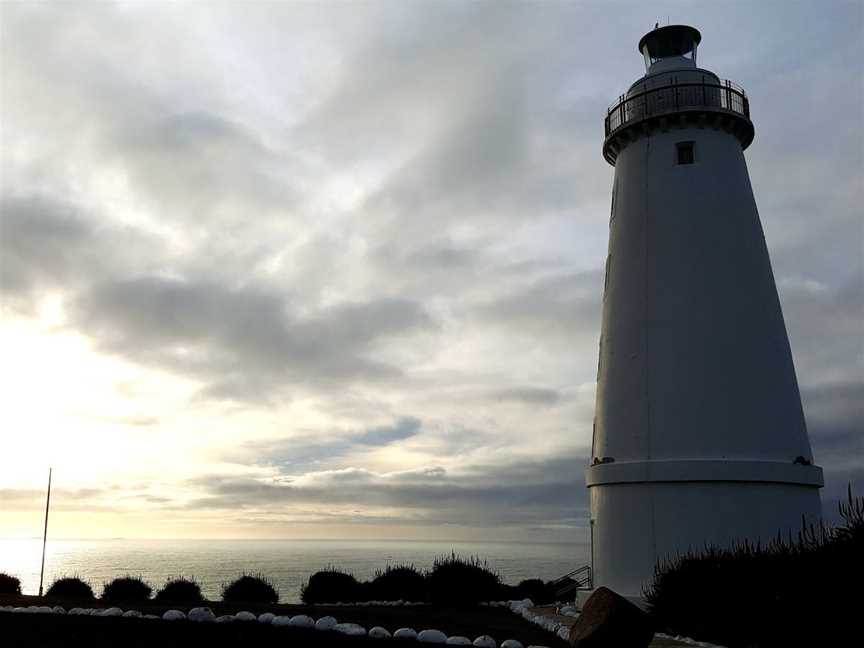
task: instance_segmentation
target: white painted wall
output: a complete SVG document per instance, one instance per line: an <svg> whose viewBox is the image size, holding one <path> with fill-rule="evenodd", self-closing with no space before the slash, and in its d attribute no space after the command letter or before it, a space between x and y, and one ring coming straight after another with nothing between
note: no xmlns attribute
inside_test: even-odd
<svg viewBox="0 0 864 648"><path fill-rule="evenodd" d="M708 542L726 544L737 538L770 539L782 529L800 529L802 514L814 519L821 515L818 490L822 483L821 468L793 463L797 456L812 460L791 353L764 238L740 141L721 129L689 126L649 132L626 145L616 160L598 379L594 457L615 459L587 470L594 527L594 581L626 595L638 595L651 577L656 558ZM695 165L677 165L676 142L695 142Z"/></svg>

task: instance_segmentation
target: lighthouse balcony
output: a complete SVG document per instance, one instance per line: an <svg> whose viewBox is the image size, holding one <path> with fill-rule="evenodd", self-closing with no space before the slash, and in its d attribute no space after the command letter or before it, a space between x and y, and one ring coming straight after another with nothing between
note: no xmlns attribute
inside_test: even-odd
<svg viewBox="0 0 864 648"><path fill-rule="evenodd" d="M672 82L668 84L621 96L608 110L605 119L605 139L603 149L604 158L613 166L619 151L632 139L650 131L690 125L721 127L736 135L744 150L753 141L754 128L750 118L749 101L743 89L730 81L711 82L704 80L700 82Z"/></svg>

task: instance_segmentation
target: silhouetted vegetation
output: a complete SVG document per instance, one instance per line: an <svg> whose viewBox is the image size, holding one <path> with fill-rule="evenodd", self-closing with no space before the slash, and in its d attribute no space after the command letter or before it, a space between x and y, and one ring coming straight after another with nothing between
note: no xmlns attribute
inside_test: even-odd
<svg viewBox="0 0 864 648"><path fill-rule="evenodd" d="M309 579L301 588L301 600L308 604L318 603L355 602L360 599L369 600L360 595L360 586L354 575L342 571L334 567L329 567L311 575Z"/></svg>
<svg viewBox="0 0 864 648"><path fill-rule="evenodd" d="M804 526L796 539L779 537L765 546L743 542L730 549L707 548L700 552L691 552L656 565L654 583L645 593L650 611L660 629L735 648L804 645L830 645L829 636L854 636L853 592L857 592L864 578L864 498L853 498L850 487L846 502L839 505L843 525L827 529L823 524Z"/></svg>
<svg viewBox="0 0 864 648"><path fill-rule="evenodd" d="M16 577L4 573L0 573L0 594L21 594L20 580Z"/></svg>
<svg viewBox="0 0 864 648"><path fill-rule="evenodd" d="M388 601L402 600L407 601L424 602L427 597L426 577L412 565L387 566L384 570L377 570L371 584L371 591L369 595L371 600Z"/></svg>
<svg viewBox="0 0 864 648"><path fill-rule="evenodd" d="M239 578L228 584L222 586L222 601L234 603L240 602L273 603L278 602L279 592L271 581L264 575L260 573L254 574L244 574Z"/></svg>
<svg viewBox="0 0 864 648"><path fill-rule="evenodd" d="M540 579L534 579L522 580L515 588L515 596L507 598L520 599L529 598L536 604L546 604L555 602L556 598L555 588L551 584L551 582L545 582Z"/></svg>
<svg viewBox="0 0 864 648"><path fill-rule="evenodd" d="M499 576L488 567L487 563L478 557L464 558L452 553L435 559L431 570L423 572L411 564L392 565L377 571L371 581L358 582L352 574L331 566L313 574L301 589L301 600L308 604L387 601L422 602L451 606L470 606L481 602L529 598L536 604L549 603L556 601L555 588L551 583L536 579L523 580L516 586L503 584Z"/></svg>
<svg viewBox="0 0 864 648"><path fill-rule="evenodd" d="M166 601L196 603L203 602L204 598L201 591L200 584L193 578L179 577L170 580L159 590L154 597L156 601Z"/></svg>
<svg viewBox="0 0 864 648"><path fill-rule="evenodd" d="M149 600L153 589L139 577L131 576L127 574L126 576L114 579L103 586L102 600L113 602L125 601L130 602L139 602Z"/></svg>
<svg viewBox="0 0 864 648"><path fill-rule="evenodd" d="M501 582L499 575L491 571L486 562L478 557L461 558L454 553L435 558L432 570L426 574L428 598L431 603L464 606L496 599L499 595Z"/></svg>
<svg viewBox="0 0 864 648"><path fill-rule="evenodd" d="M78 577L70 577L62 577L54 581L47 591L45 595L49 597L86 600L94 599L95 595L90 585Z"/></svg>

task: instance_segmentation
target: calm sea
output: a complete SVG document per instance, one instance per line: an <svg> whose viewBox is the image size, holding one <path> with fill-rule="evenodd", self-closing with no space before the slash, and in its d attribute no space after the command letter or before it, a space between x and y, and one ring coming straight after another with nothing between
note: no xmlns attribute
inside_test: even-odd
<svg viewBox="0 0 864 648"><path fill-rule="evenodd" d="M479 556L508 583L514 584L523 579L535 577L550 579L561 575L587 562L588 550L583 544L529 543L492 543L387 541L272 540L49 540L46 557L45 576L46 589L53 579L65 575L77 575L90 583L98 596L104 582L126 574L140 575L157 590L168 578L180 575L195 576L207 598L219 598L222 584L245 572L262 572L278 585L282 602L298 602L301 585L311 573L330 565L350 571L359 579L367 579L387 564L412 563L419 568L430 567L435 557L453 551L462 556ZM38 589L42 539L0 540L0 570L20 578L23 594L36 594Z"/></svg>

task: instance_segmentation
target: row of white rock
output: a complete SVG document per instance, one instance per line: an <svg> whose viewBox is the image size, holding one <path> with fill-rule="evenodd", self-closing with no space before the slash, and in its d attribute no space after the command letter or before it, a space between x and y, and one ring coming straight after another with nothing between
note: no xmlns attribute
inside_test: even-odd
<svg viewBox="0 0 864 648"><path fill-rule="evenodd" d="M504 607L509 608L512 612L521 616L526 620L558 636L565 641L569 639L570 624L564 624L548 616L537 614L532 611L534 604L532 600L527 598L520 600L500 601L484 604L493 607ZM578 617L578 611L573 606L566 606L559 609L558 613L564 615Z"/></svg>
<svg viewBox="0 0 864 648"><path fill-rule="evenodd" d="M193 607L187 614L179 610L168 610L160 616L142 613L136 610L125 611L117 607L104 609L92 608L72 608L68 612L62 607L35 606L23 607L0 606L0 610L16 613L59 614L96 616L105 617L129 617L149 619L160 619L168 621L188 620L194 622L232 623L237 622L256 622L278 626L286 626L329 631L351 636L368 636L374 639L383 639L416 640L422 643L473 646L480 648L523 648L523 643L513 639L507 639L499 645L490 635L481 635L472 642L469 638L461 636L449 636L438 630L428 629L418 632L411 628L399 628L393 633L380 626L376 626L367 631L363 626L352 623L339 623L333 616L325 616L316 620L306 615L280 616L268 612L257 616L249 611L242 611L232 615L216 616L209 607ZM530 646L527 648L546 648L542 646Z"/></svg>

